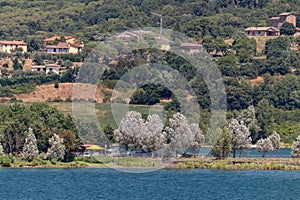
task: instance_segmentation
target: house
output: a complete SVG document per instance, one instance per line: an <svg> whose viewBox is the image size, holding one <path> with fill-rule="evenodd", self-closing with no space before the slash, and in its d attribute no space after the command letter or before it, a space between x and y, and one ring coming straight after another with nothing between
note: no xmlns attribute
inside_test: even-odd
<svg viewBox="0 0 300 200"><path fill-rule="evenodd" d="M114 144L112 144L109 149L106 150L106 154L107 154L113 157L127 156L127 151L125 147L125 146L120 145L116 143Z"/></svg>
<svg viewBox="0 0 300 200"><path fill-rule="evenodd" d="M82 41L80 41L73 36L64 36L64 40L62 42L62 36L54 35L54 36L49 38L45 38L43 41L44 47L45 48L47 53L52 53L61 54L59 53L75 54L79 53L84 47L84 45Z"/></svg>
<svg viewBox="0 0 300 200"><path fill-rule="evenodd" d="M23 41L17 41L13 40L15 41L0 41L0 52L3 52L10 53L18 49L22 50L23 54L25 52L27 52L27 44Z"/></svg>
<svg viewBox="0 0 300 200"><path fill-rule="evenodd" d="M293 24L296 28L296 16L291 12L286 12L279 14L279 16L273 17L269 19L270 23L271 28L272 27L276 27L274 28L280 29L280 28L284 22L287 22Z"/></svg>
<svg viewBox="0 0 300 200"><path fill-rule="evenodd" d="M68 53L66 54L70 53L70 44L63 42L59 42L58 44L54 45L46 45L46 52L48 53L59 54Z"/></svg>
<svg viewBox="0 0 300 200"><path fill-rule="evenodd" d="M181 43L180 45L181 49L183 49L186 53L191 54L200 52L200 51L202 47L203 46L199 43Z"/></svg>
<svg viewBox="0 0 300 200"><path fill-rule="evenodd" d="M249 36L280 36L280 29L283 23L287 22L293 24L296 28L296 16L292 13L294 12L286 12L279 14L279 16L271 17L269 20L269 27L249 27L246 29L245 30L246 35Z"/></svg>
<svg viewBox="0 0 300 200"><path fill-rule="evenodd" d="M280 30L278 28L272 27L247 27L249 28L245 29L245 32L247 36L279 36L280 34Z"/></svg>
<svg viewBox="0 0 300 200"><path fill-rule="evenodd" d="M60 66L56 64L48 64L46 65L36 65L31 67L32 72L33 71L40 72L45 72L47 74L51 72L56 73L54 74L59 74L59 72Z"/></svg>

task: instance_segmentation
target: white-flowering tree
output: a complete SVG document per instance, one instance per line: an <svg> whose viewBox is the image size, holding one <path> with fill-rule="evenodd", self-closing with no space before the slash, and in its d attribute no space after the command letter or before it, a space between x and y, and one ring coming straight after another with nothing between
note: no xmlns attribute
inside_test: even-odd
<svg viewBox="0 0 300 200"><path fill-rule="evenodd" d="M243 121L245 125L249 128L249 130L251 133L251 138L254 140L256 140L258 136L258 134L260 130L259 124L257 119L256 118L255 113L255 109L253 105L251 105L239 115L236 119L239 121Z"/></svg>
<svg viewBox="0 0 300 200"><path fill-rule="evenodd" d="M294 141L291 147L291 156L294 158L300 158L300 135L299 135L296 140L297 141Z"/></svg>
<svg viewBox="0 0 300 200"><path fill-rule="evenodd" d="M0 142L0 156L2 156L4 151L3 148L2 144Z"/></svg>
<svg viewBox="0 0 300 200"><path fill-rule="evenodd" d="M250 134L251 134L248 127L242 122L244 121L239 122L235 119L233 119L229 125L229 130L232 135L232 146L233 156L235 159L236 155L236 151L239 150L241 154L242 149L243 150L249 149L251 147L251 143L252 139L251 140Z"/></svg>
<svg viewBox="0 0 300 200"><path fill-rule="evenodd" d="M191 130L190 126L186 118L183 114L179 113L175 113L169 120L169 125L170 126L166 127L167 138L169 142L169 145L171 150L175 151L177 158L177 154L181 154L185 152L187 148L189 148L193 142L195 137L195 135Z"/></svg>
<svg viewBox="0 0 300 200"><path fill-rule="evenodd" d="M134 111L130 111L125 114L125 115L121 120L118 129L114 130L114 135L116 140L119 144L124 145L132 150L134 150L140 147L141 148L139 136L140 138L142 128L144 124L144 121L141 114L138 112Z"/></svg>
<svg viewBox="0 0 300 200"><path fill-rule="evenodd" d="M48 159L53 159L62 160L64 158L65 152L65 147L63 139L61 138L56 134L54 134L49 140L50 148L48 148L47 155Z"/></svg>
<svg viewBox="0 0 300 200"><path fill-rule="evenodd" d="M279 134L275 131L273 134L268 137L272 143L273 149L274 152L278 152L279 148L280 150L280 145L281 139Z"/></svg>
<svg viewBox="0 0 300 200"><path fill-rule="evenodd" d="M257 151L262 153L262 157L265 157L266 153L269 152L273 151L273 146L271 141L270 138L265 138L267 139L262 139L258 140L258 142L256 144L256 149Z"/></svg>
<svg viewBox="0 0 300 200"><path fill-rule="evenodd" d="M200 130L199 125L195 124L191 124L190 127L191 132L194 133L194 138L192 143L190 147L190 148L194 150L194 152L201 148L201 146L205 139L204 135L202 133L201 128Z"/></svg>
<svg viewBox="0 0 300 200"><path fill-rule="evenodd" d="M158 150L163 147L166 141L165 133L164 135L163 130L163 124L161 118L157 114L149 115L146 121L142 118L141 114L135 111L128 111L122 119L120 123L119 128L114 131L114 135L117 142L130 148L133 150L139 149L147 151L151 151L153 152Z"/></svg>
<svg viewBox="0 0 300 200"><path fill-rule="evenodd" d="M25 141L22 152L23 156L22 158L27 161L31 161L35 158L38 157L39 152L38 150L37 141L32 129L30 128L29 127L28 134L27 138L25 138Z"/></svg>
<svg viewBox="0 0 300 200"><path fill-rule="evenodd" d="M141 146L143 150L146 150L154 152L160 149L165 145L166 139L165 135L163 132L163 125L162 121L158 115L156 114L152 114L154 115L149 115L146 121L143 125L141 129L141 134L138 140L139 142L139 146Z"/></svg>

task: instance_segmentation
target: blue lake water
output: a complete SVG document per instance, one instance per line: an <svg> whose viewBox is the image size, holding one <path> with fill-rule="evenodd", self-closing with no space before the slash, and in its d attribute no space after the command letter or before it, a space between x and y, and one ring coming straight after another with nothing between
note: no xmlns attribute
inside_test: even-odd
<svg viewBox="0 0 300 200"><path fill-rule="evenodd" d="M262 171L250 170L240 171L206 170L167 170L165 169L149 173L127 173L112 169L0 169L0 199L85 199L89 200L94 199L195 199L300 199L300 172L296 171Z"/></svg>
<svg viewBox="0 0 300 200"><path fill-rule="evenodd" d="M280 148L278 152L271 152L267 153L265 157L269 158L273 157L282 158L290 158L291 156L290 151L291 153L291 149L289 148ZM245 151L241 153L241 157L247 157L251 158L262 157L262 155L259 151L258 153L255 148L252 148L247 151ZM210 154L211 149L209 148L203 147L197 152L195 153L206 156L211 156L211 152ZM236 156L239 157L240 155L239 151L237 151ZM188 152L192 153L194 152L190 151ZM232 158L232 155L231 156Z"/></svg>

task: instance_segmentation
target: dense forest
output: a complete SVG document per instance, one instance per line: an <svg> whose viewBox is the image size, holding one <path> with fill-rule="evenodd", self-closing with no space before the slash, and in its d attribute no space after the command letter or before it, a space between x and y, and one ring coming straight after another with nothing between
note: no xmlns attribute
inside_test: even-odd
<svg viewBox="0 0 300 200"><path fill-rule="evenodd" d="M6 1L2 0L0 3L1 16L0 29L0 39L9 39L24 40L29 43L32 38L40 42L44 37L55 34L74 35L85 40L85 42L101 40L114 32L118 32L130 29L134 29L144 27L157 27L159 22L156 16L150 14L150 12L155 12L163 15L163 27L168 28L185 33L192 37L201 38L208 36L227 38L232 38L242 32L247 26L267 26L269 18L285 11L295 11L299 10L299 1L295 0L241 0L237 1L227 0L166 0L153 3L153 1L147 0L142 1L136 0L132 1L126 0L121 2L117 0L66 0L62 1L46 0L47 1L33 0L29 1L23 0L18 0Z"/></svg>
<svg viewBox="0 0 300 200"><path fill-rule="evenodd" d="M97 43L117 32L145 27L159 27L159 19L150 12L155 12L163 15L163 29L169 28L184 33L196 41L201 41L204 47L212 56L222 74L226 89L227 97L228 120L236 117L243 111L253 104L256 109L256 117L261 128L256 135L252 135L252 141L267 137L276 130L281 136L284 142L291 143L300 133L299 119L300 111L299 74L300 76L299 48L291 49L287 47L300 45L300 38L284 35L267 41L265 47L261 52L257 51L258 42L245 36L244 29L250 26L268 26L269 18L277 15L283 12L294 11L297 18L297 26L300 27L300 1L293 0L177 0L149 1L127 0L123 1L111 0L94 1L90 0L68 0L60 1L48 0L44 1L36 0L14 0L10 1L0 1L0 40L25 40L32 52L25 55L15 55L21 59L32 58L37 65L43 59L56 61L61 60L67 63L71 61L84 61L84 57ZM209 112L210 108L210 100L207 88L201 77L195 75L195 69L181 58L161 51L142 50L121 59L116 63L110 65L110 69L105 72L102 78L104 82L116 82L124 72L140 63L147 63L146 58L139 56L146 52L150 55L150 60L157 63L165 63L177 70L187 79L195 91L202 110ZM1 89L1 96L12 98L14 94L25 92L21 84L32 85L26 89L28 90L36 85L52 82L74 82L76 75L76 69L71 69L66 65L66 72L60 76L53 75L49 76L25 72L17 72L20 68L16 59L15 70L10 78L0 78ZM55 55L51 56L34 52L42 47L42 39L55 34L64 35L73 35L85 41L85 50L82 54L71 57ZM171 98L174 100L165 106L166 110L172 113L179 111L180 107L177 100L168 89L158 85L144 85L133 94L130 103L152 105L157 103L164 98ZM204 122L200 122L201 128L206 129L207 125L204 116ZM253 82L256 78L260 78L264 81ZM226 44L225 40L233 40ZM5 57L12 55L1 55Z"/></svg>

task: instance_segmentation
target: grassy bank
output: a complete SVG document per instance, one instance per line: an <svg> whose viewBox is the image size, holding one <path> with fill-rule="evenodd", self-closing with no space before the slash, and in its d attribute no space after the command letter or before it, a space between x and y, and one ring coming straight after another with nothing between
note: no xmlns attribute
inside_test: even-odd
<svg viewBox="0 0 300 200"><path fill-rule="evenodd" d="M203 158L199 159L185 159L179 160L176 164L176 168L203 169L211 169L232 170L300 170L300 160L292 158L229 158L225 160L215 160L211 158Z"/></svg>
<svg viewBox="0 0 300 200"><path fill-rule="evenodd" d="M173 160L165 161L161 159L155 158L128 157L114 158L102 155L95 157L77 157L74 161L66 163L65 162L36 159L31 162L24 161L17 157L6 156L4 157L0 157L0 167L23 168L149 168L196 169L232 170L300 170L300 160L292 158L229 158L225 160L217 160L208 157L188 158L182 158L178 160Z"/></svg>

